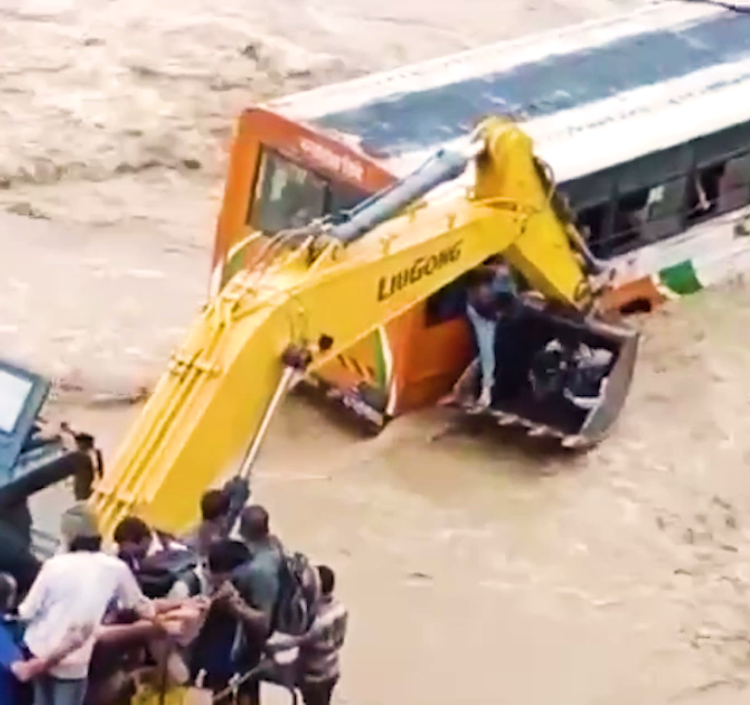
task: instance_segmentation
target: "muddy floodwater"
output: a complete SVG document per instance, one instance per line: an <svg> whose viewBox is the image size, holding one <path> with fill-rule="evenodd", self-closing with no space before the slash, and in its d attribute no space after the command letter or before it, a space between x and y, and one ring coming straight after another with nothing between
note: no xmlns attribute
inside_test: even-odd
<svg viewBox="0 0 750 705"><path fill-rule="evenodd" d="M750 479L750 390L746 371L750 358L750 285L737 281L668 306L640 322L644 340L631 396L612 438L586 455L569 455L519 441L516 435L458 425L447 411L433 409L396 420L378 438L362 438L337 417L302 398L290 398L276 419L252 480L255 498L269 507L275 529L288 544L334 566L352 617L338 702L356 705L451 704L578 705L735 704L750 698ZM399 3L394 0L259 0L165 4L95 0L0 0L0 209L0 344L4 356L16 357L54 377L58 402L51 412L95 433L109 455L139 406L103 406L101 400L132 400L151 385L206 294L214 222L234 115L251 101L407 60L426 58L498 38L600 15L636 4L603 0L529 0L525 2ZM58 487L37 497L33 508L40 527L55 528L64 499Z"/></svg>

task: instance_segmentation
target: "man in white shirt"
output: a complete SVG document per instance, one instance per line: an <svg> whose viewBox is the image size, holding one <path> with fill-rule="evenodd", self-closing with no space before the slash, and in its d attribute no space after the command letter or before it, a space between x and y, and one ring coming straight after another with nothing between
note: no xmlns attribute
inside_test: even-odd
<svg viewBox="0 0 750 705"><path fill-rule="evenodd" d="M147 618L154 618L154 606L143 595L133 575L124 562L117 558L101 552L101 538L94 518L84 505L76 505L63 516L63 534L67 540L69 552L55 556L45 563L25 599L18 608L19 615L28 625L25 635L26 646L34 656L44 658L62 642L72 628L93 628L91 635L82 646L69 654L47 673L34 681L34 705L81 705L86 693L89 666L96 637L96 632L109 606L116 601L121 607L134 609Z"/></svg>

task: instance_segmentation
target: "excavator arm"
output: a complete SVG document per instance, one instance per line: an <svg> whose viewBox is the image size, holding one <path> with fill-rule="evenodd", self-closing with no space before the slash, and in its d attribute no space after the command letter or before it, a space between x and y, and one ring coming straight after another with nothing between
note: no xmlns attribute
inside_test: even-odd
<svg viewBox="0 0 750 705"><path fill-rule="evenodd" d="M312 370L492 255L501 251L524 275L532 287L569 308L584 310L593 302L587 278L571 245L567 228L551 207L548 185L540 175L529 138L510 123L490 119L461 154L439 158L437 164L365 204L346 221L281 236L278 248L270 244L265 257L256 266L235 276L193 324L141 414L125 438L108 472L96 488L92 500L107 534L124 514L133 513L166 530L181 531L196 519L199 497L206 487L252 462L266 427L295 370ZM467 164L476 164L476 187L471 195L439 195L437 185L464 170Z"/></svg>

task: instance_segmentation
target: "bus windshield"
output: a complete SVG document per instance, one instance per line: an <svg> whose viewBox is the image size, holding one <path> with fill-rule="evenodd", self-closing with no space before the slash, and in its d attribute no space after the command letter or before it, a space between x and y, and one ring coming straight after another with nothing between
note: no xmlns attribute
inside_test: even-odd
<svg viewBox="0 0 750 705"><path fill-rule="evenodd" d="M270 236L284 229L303 227L313 220L329 213L351 208L364 198L365 194L358 193L345 185L332 183L314 172L267 149L262 152L260 172L248 218L248 225Z"/></svg>

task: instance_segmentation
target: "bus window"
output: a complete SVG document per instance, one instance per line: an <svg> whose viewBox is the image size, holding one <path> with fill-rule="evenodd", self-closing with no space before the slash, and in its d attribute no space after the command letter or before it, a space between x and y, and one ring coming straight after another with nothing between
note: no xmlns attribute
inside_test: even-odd
<svg viewBox="0 0 750 705"><path fill-rule="evenodd" d="M644 188L619 196L615 204L613 231L603 244L604 250L604 256L613 256L625 253L643 244L643 239L648 201L651 189Z"/></svg>
<svg viewBox="0 0 750 705"><path fill-rule="evenodd" d="M650 189L643 233L644 240L649 243L673 236L681 232L683 228L683 207L687 182L685 176L670 181Z"/></svg>
<svg viewBox="0 0 750 705"><path fill-rule="evenodd" d="M750 143L750 121L720 131L709 134L695 141L694 146L694 155L697 166L701 169L706 166L728 160L746 152Z"/></svg>
<svg viewBox="0 0 750 705"><path fill-rule="evenodd" d="M313 173L270 151L264 151L255 197L249 216L253 228L268 234L274 234L284 229L302 227L325 213L326 182Z"/></svg>
<svg viewBox="0 0 750 705"><path fill-rule="evenodd" d="M606 253L605 245L607 238L608 215L610 210L609 203L602 203L597 205L582 209L578 212L576 223L579 231L586 241L593 254L597 257L603 257Z"/></svg>
<svg viewBox="0 0 750 705"><path fill-rule="evenodd" d="M718 207L720 185L725 169L725 163L720 163L704 167L696 171L690 180L687 201L687 220L692 223L708 217L715 214Z"/></svg>
<svg viewBox="0 0 750 705"><path fill-rule="evenodd" d="M719 203L719 211L723 213L738 209L750 204L750 152L743 155L729 160L726 164L725 172L720 184Z"/></svg>

